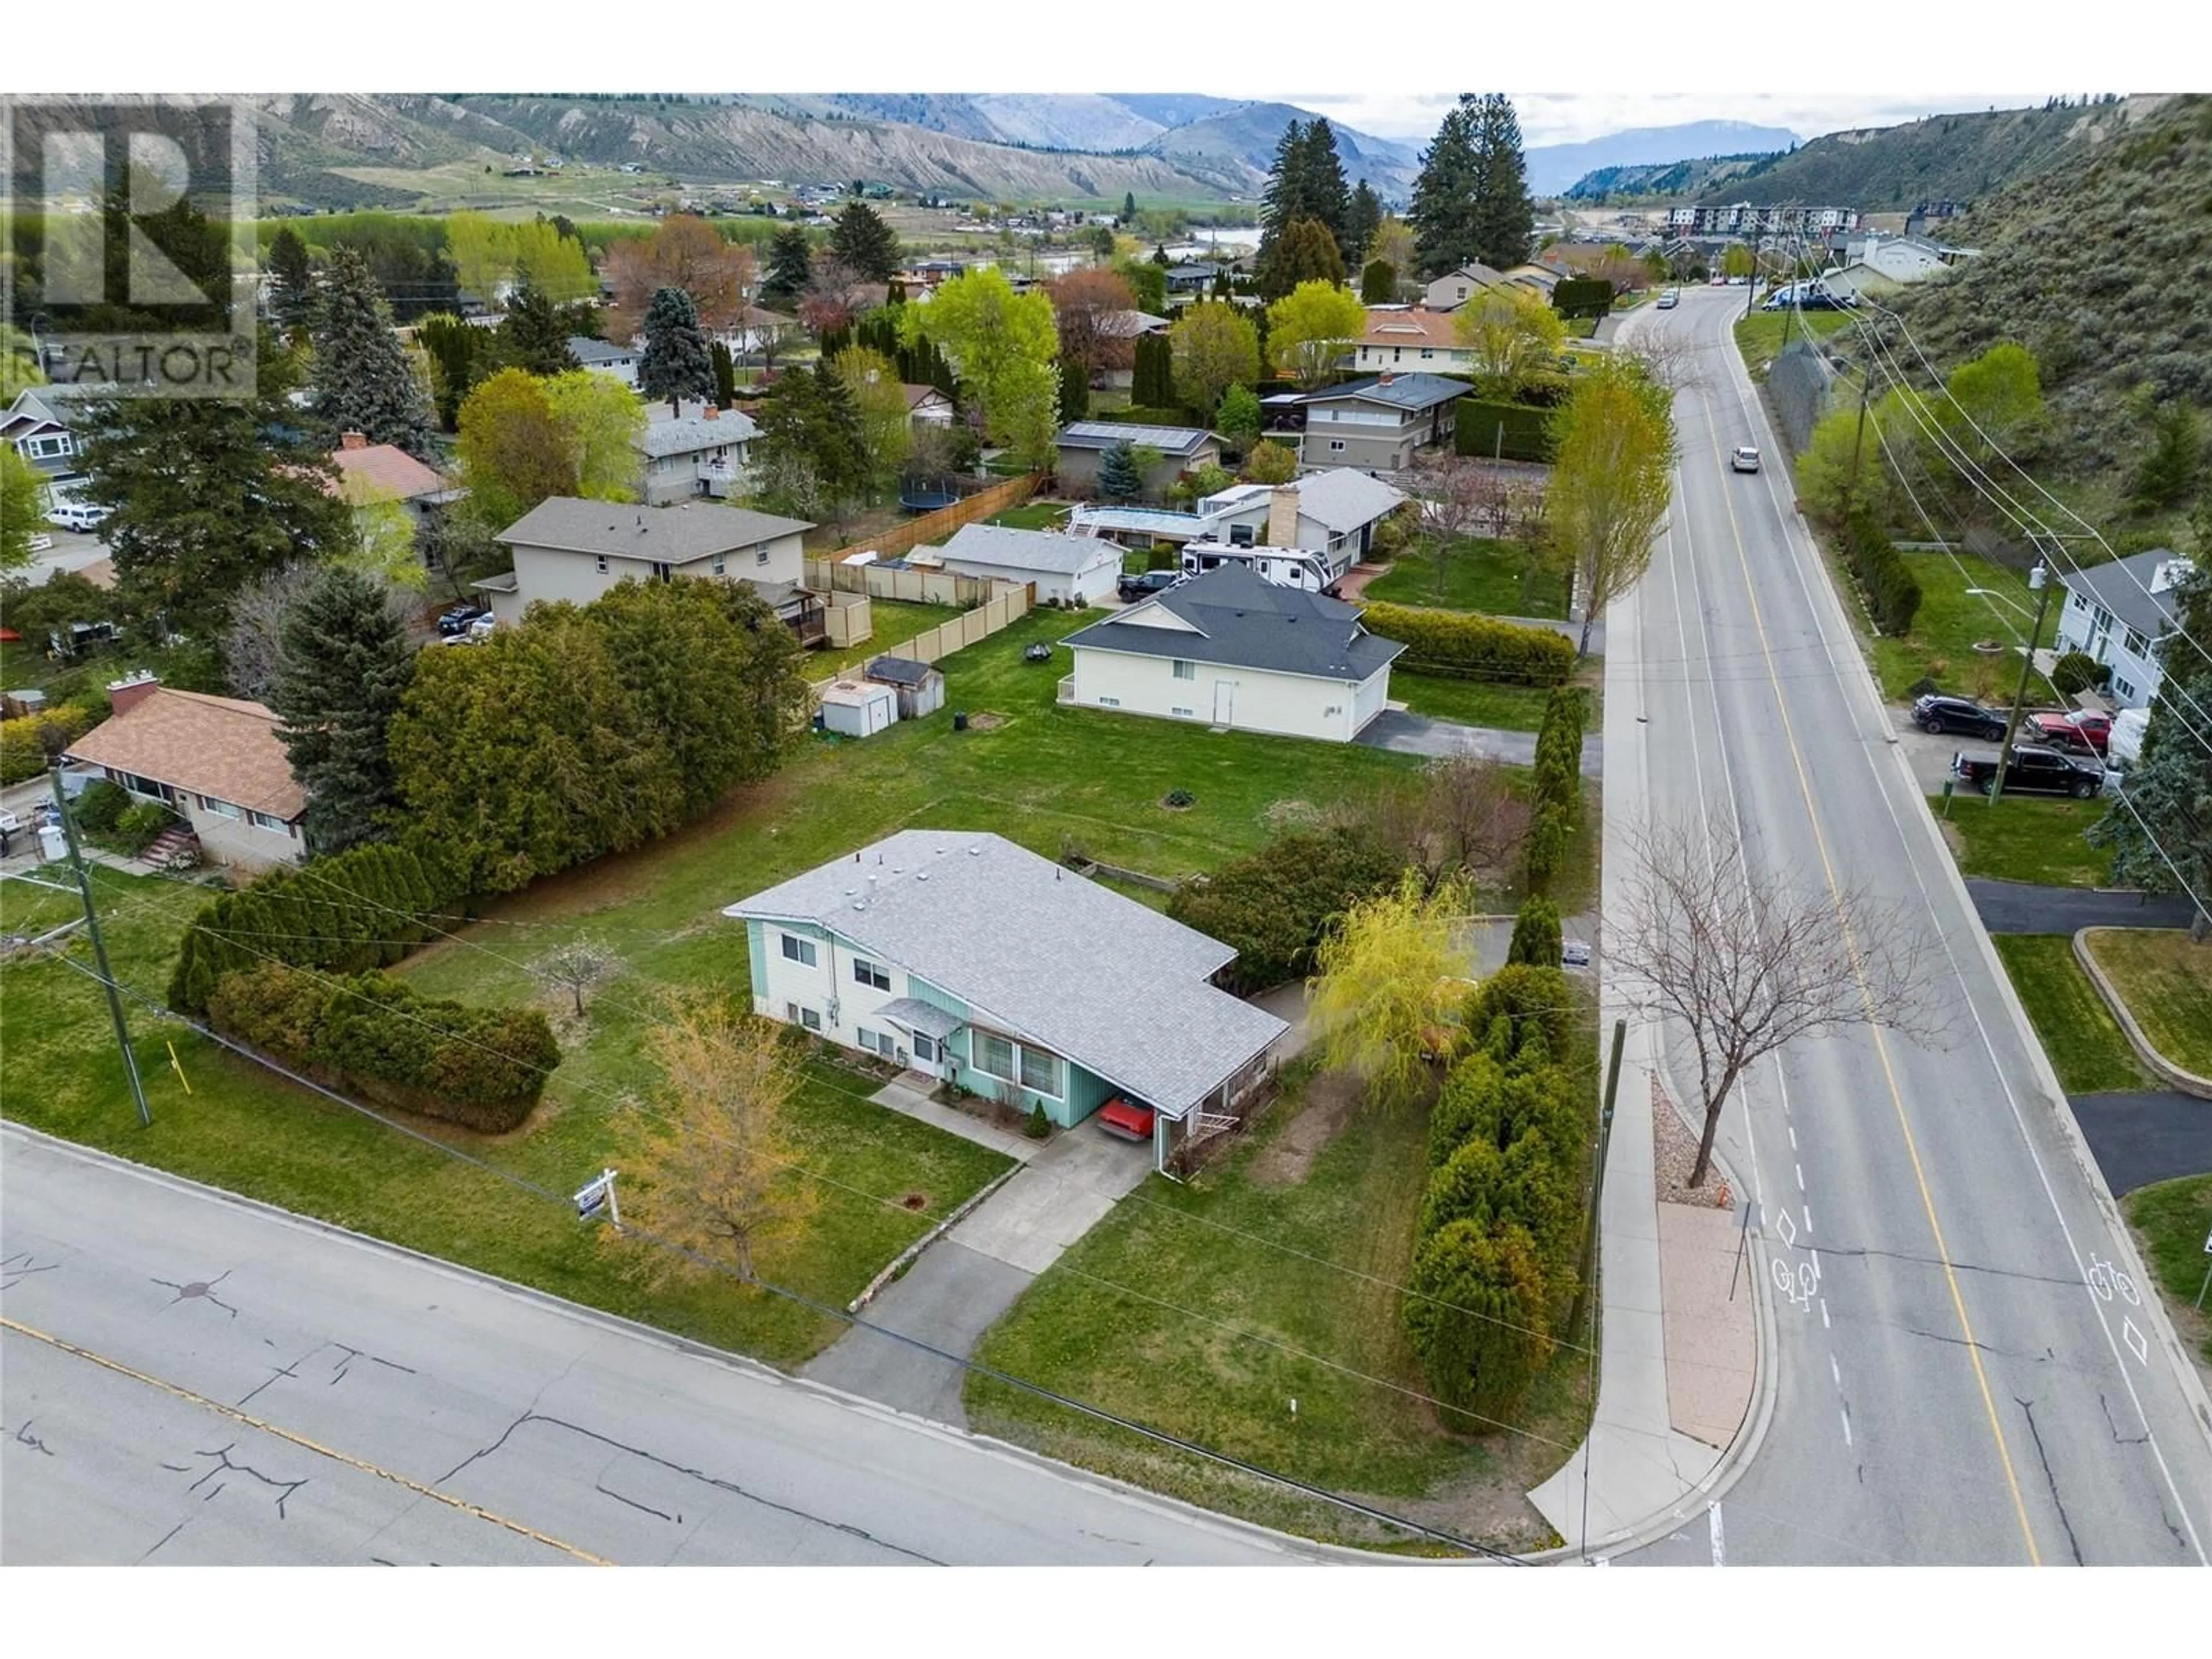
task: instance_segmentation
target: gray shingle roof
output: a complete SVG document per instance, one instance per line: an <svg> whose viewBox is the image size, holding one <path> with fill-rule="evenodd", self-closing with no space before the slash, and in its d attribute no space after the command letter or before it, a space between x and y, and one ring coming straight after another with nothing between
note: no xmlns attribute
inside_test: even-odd
<svg viewBox="0 0 2212 1659"><path fill-rule="evenodd" d="M571 355L584 367L635 358L640 355L635 349L617 346L589 337L574 336L568 337L567 343Z"/></svg>
<svg viewBox="0 0 2212 1659"><path fill-rule="evenodd" d="M2150 593L2158 568L2170 562L2190 562L2167 549L2151 550L2077 572L2069 572L2060 578L2066 587L2111 612L2121 623L2152 641L2160 637L2174 623L2178 608L2171 587L2155 594Z"/></svg>
<svg viewBox="0 0 2212 1659"><path fill-rule="evenodd" d="M681 405L684 412L680 417L669 417L666 403L658 401L647 405L648 422L638 446L647 457L654 459L747 441L758 435L758 426L750 417L738 410L722 411L709 419L703 404L686 402Z"/></svg>
<svg viewBox="0 0 2212 1659"><path fill-rule="evenodd" d="M814 528L811 523L701 501L655 507L568 497L550 497L501 532L497 538L504 544L593 554L615 555L677 564L741 549Z"/></svg>
<svg viewBox="0 0 2212 1659"><path fill-rule="evenodd" d="M1473 392L1469 383L1432 374L1413 374L1393 376L1386 385L1380 377L1340 385L1308 396L1307 403L1333 402L1353 398L1410 410L1424 410Z"/></svg>
<svg viewBox="0 0 2212 1659"><path fill-rule="evenodd" d="M1297 481L1299 512L1340 532L1352 531L1382 517L1408 499L1404 491L1352 468L1333 468L1304 476Z"/></svg>
<svg viewBox="0 0 2212 1659"><path fill-rule="evenodd" d="M735 919L805 921L834 931L876 957L920 976L970 1006L977 1019L1052 1049L1172 1116L1179 1117L1288 1030L1283 1021L1205 982L1235 957L1234 950L990 833L909 830L736 902L722 913Z"/></svg>
<svg viewBox="0 0 2212 1659"><path fill-rule="evenodd" d="M1202 428L1170 428L1105 422L1076 422L1061 429L1057 441L1061 449L1106 450L1123 442L1152 447L1168 455L1188 455L1195 453L1213 437L1211 432Z"/></svg>
<svg viewBox="0 0 2212 1659"><path fill-rule="evenodd" d="M1359 608L1321 595L1266 583L1241 564L1225 565L1175 586L1158 596L1066 637L1068 647L1227 665L1340 681L1361 681L1384 667L1405 650L1404 645L1369 634L1358 622ZM1146 626L1141 617L1155 605L1165 610L1198 631Z"/></svg>
<svg viewBox="0 0 2212 1659"><path fill-rule="evenodd" d="M928 664L892 655L885 655L872 659L866 665L864 675L870 679L910 688L919 688L926 684L930 676L939 672Z"/></svg>
<svg viewBox="0 0 2212 1659"><path fill-rule="evenodd" d="M1072 536L1059 532L1013 528L977 523L965 526L939 550L943 558L998 568L1074 575L1103 562L1119 562L1120 548L1097 538Z"/></svg>

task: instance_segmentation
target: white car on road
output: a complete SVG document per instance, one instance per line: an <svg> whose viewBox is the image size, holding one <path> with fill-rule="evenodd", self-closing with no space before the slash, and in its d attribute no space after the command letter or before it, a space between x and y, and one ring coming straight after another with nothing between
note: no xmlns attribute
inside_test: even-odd
<svg viewBox="0 0 2212 1659"><path fill-rule="evenodd" d="M1757 473L1760 469L1760 453L1756 446L1741 445L1735 447L1731 453L1730 465L1734 471Z"/></svg>

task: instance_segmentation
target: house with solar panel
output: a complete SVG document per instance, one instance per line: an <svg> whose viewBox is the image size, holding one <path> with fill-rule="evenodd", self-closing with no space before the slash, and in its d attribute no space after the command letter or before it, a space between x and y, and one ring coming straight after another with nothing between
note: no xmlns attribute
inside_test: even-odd
<svg viewBox="0 0 2212 1659"><path fill-rule="evenodd" d="M1141 471L1142 491L1146 497L1157 499L1181 474L1220 462L1223 445L1216 434L1203 428L1160 427L1101 421L1072 422L1058 434L1055 472L1062 492L1079 497L1096 494L1100 460L1106 452L1124 442L1158 456Z"/></svg>

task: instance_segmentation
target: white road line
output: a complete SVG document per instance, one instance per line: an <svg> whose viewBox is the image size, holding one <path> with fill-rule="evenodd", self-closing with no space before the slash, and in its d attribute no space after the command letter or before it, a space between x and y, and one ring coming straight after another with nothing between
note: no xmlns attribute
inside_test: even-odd
<svg viewBox="0 0 2212 1659"><path fill-rule="evenodd" d="M1840 1389L1840 1373L1839 1364L1832 1351L1830 1355L1832 1375L1836 1386Z"/></svg>
<svg viewBox="0 0 2212 1659"><path fill-rule="evenodd" d="M1806 1233L1809 1236L1814 1231L1809 1212L1809 1206L1802 1206L1802 1212Z"/></svg>
<svg viewBox="0 0 2212 1659"><path fill-rule="evenodd" d="M1725 1564L1724 1534L1720 1505L1717 1501L1708 1508L1712 1563L1715 1567L1723 1567Z"/></svg>
<svg viewBox="0 0 2212 1659"><path fill-rule="evenodd" d="M1797 1140L1793 1125L1789 1125L1788 1129L1790 1142L1793 1153L1797 1150Z"/></svg>
<svg viewBox="0 0 2212 1659"><path fill-rule="evenodd" d="M1844 1436L1847 1447L1853 1443L1852 1431L1847 1408L1839 1407L1839 1414Z"/></svg>
<svg viewBox="0 0 2212 1659"><path fill-rule="evenodd" d="M1831 1323L1829 1312L1824 1297L1820 1302L1820 1310L1823 1323L1824 1329L1831 1328Z"/></svg>
<svg viewBox="0 0 2212 1659"><path fill-rule="evenodd" d="M1793 1165L1796 1183L1801 1193L1804 1191L1805 1184L1802 1170L1802 1164L1797 1164Z"/></svg>

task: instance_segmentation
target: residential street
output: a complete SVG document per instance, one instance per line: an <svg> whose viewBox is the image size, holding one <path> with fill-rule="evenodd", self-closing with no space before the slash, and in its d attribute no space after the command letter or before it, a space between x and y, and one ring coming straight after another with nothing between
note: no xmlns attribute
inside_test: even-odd
<svg viewBox="0 0 2212 1659"><path fill-rule="evenodd" d="M1680 453L1673 518L1644 583L1609 616L1607 710L1641 722L1649 801L1607 792L1607 878L1638 813L1741 821L1753 867L1798 884L1860 885L1901 906L1935 949L1945 1037L1929 1048L1887 1034L1802 1042L1730 1101L1720 1146L1759 1206L1778 1328L1773 1413L1753 1458L1712 1516L1695 1504L1674 1536L1618 1559L1636 1562L2203 1565L2212 1538L2212 1413L2141 1274L2112 1206L1926 810L1808 536L1793 512L1787 466L1729 338L1742 294L1691 288L1679 309L1635 324L1695 334L1699 377L1677 399ZM1761 475L1733 475L1726 453L1749 440L1770 458ZM1695 1065L1674 1050L1671 1077L1692 1085ZM1639 775L1613 754L1608 773Z"/></svg>
<svg viewBox="0 0 2212 1659"><path fill-rule="evenodd" d="M307 1565L592 1563L767 1565L1277 1563L1308 1559L1289 1541L1149 1497L491 1281L7 1127L0 1128L4 1382L0 1382L0 1556L9 1564Z"/></svg>

